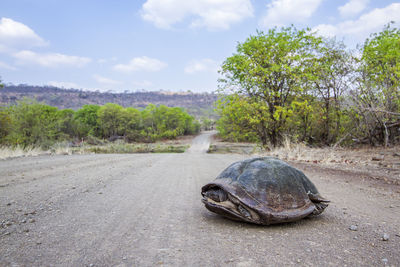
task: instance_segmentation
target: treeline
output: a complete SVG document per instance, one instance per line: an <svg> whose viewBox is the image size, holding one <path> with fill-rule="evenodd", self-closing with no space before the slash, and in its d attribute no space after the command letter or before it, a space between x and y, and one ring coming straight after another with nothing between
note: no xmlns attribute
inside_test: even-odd
<svg viewBox="0 0 400 267"><path fill-rule="evenodd" d="M238 45L235 53L224 61L221 72L223 77L220 81L221 91L225 93L218 101L217 108L221 117L217 124L220 135L227 140L260 142L265 146L280 146L286 136L295 142L301 141L313 145L329 145L362 143L374 145L388 145L400 142L400 31L389 24L381 32L373 34L356 51L351 51L335 39L326 39L315 35L310 29L300 30L293 27L269 30L267 33L259 32Z"/></svg>
<svg viewBox="0 0 400 267"><path fill-rule="evenodd" d="M181 108L177 107L157 106L151 104L142 110L130 107L126 108L116 104L109 103L102 106L98 105L85 105L77 111L70 109L60 109L29 99L25 99L10 107L0 107L0 143L4 145L39 146L46 148L57 142L64 141L78 141L92 137L111 140L122 139L128 142L152 142L162 139L173 139L179 136L198 133L200 129L200 123Z"/></svg>

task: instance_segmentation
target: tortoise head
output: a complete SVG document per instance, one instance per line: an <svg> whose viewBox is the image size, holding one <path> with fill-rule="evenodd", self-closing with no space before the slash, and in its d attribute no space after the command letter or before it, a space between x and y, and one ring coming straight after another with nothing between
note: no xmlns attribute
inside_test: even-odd
<svg viewBox="0 0 400 267"><path fill-rule="evenodd" d="M261 224L260 217L256 211L244 203L232 194L222 187L214 184L215 185L207 185L203 187L202 192L203 197L202 201L205 205L207 209L213 212L237 221L244 221L259 224Z"/></svg>

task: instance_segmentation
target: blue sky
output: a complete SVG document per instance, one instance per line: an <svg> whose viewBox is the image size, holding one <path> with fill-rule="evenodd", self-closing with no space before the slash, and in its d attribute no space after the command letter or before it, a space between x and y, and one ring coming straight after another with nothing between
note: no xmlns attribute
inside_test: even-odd
<svg viewBox="0 0 400 267"><path fill-rule="evenodd" d="M210 92L217 88L218 70L223 60L234 53L238 42L242 42L257 30L261 30L293 24L299 28L309 27L324 36L336 36L341 39L350 47L363 42L370 33L379 31L390 21L396 21L395 27L400 27L400 2L382 0L378 1L366 0L223 0L156 0L138 1L116 0L112 1L98 0L0 0L0 76L4 83L43 85L52 85L62 87L104 91L111 90L118 92L126 91L151 90Z"/></svg>

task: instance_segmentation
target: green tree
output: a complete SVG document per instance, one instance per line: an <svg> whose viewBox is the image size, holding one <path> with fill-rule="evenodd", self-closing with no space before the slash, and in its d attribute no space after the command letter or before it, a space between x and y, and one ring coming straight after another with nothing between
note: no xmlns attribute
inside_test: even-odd
<svg viewBox="0 0 400 267"><path fill-rule="evenodd" d="M62 110L58 110L57 115L58 120L57 118L58 129L63 137L63 139L69 139L79 137L79 133L78 124L75 118L75 111L71 109L64 109Z"/></svg>
<svg viewBox="0 0 400 267"><path fill-rule="evenodd" d="M255 142L259 140L259 136L266 135L265 130L267 129L265 125L268 119L268 108L266 104L260 101L252 103L248 97L236 94L232 94L218 99L216 106L217 111L220 115L220 118L217 122L216 128L219 132L219 136L228 141L241 142Z"/></svg>
<svg viewBox="0 0 400 267"><path fill-rule="evenodd" d="M75 119L77 124L77 128L79 137L85 137L89 135L100 137L100 126L98 120L98 111L101 107L98 105L84 105L82 108L75 112Z"/></svg>
<svg viewBox="0 0 400 267"><path fill-rule="evenodd" d="M123 125L122 125L121 129L124 133L125 138L129 141L140 141L141 139L141 130L143 129L143 125L140 111L134 108L130 107L123 109L121 114L122 116L122 121Z"/></svg>
<svg viewBox="0 0 400 267"><path fill-rule="evenodd" d="M344 44L336 41L335 39L325 39L318 48L318 57L311 63L314 65L315 75L314 79L309 80L306 85L307 88L313 88L316 92L309 92L317 96L321 103L321 114L320 114L322 125L318 126L319 131L318 138L323 143L327 145L337 141L336 140L341 133L341 122L342 110L341 103L342 97L350 87L351 83L351 78L353 77L354 67L351 54L346 50Z"/></svg>
<svg viewBox="0 0 400 267"><path fill-rule="evenodd" d="M11 130L11 125L12 127L11 121L9 109L5 107L0 107L0 143L4 143L6 138L10 132Z"/></svg>
<svg viewBox="0 0 400 267"><path fill-rule="evenodd" d="M10 107L10 114L12 125L10 133L7 137L8 142L13 145L21 145L24 147L31 145L41 146L47 149L52 143L60 138L60 132L58 126L58 109L38 102L30 99L25 99L20 101L14 106Z"/></svg>
<svg viewBox="0 0 400 267"><path fill-rule="evenodd" d="M362 55L359 66L359 76L357 89L353 93L355 105L356 120L358 121L358 132L363 139L362 133L367 133L366 137L371 144L378 143L388 145L390 141L394 143L396 136L400 136L398 130L400 111L400 30L396 28L391 28L390 23L381 32L372 34L365 42L362 48Z"/></svg>
<svg viewBox="0 0 400 267"><path fill-rule="evenodd" d="M208 118L204 116L202 116L201 119L201 125L202 129L207 130L205 131L211 130L213 129L214 121L209 118Z"/></svg>
<svg viewBox="0 0 400 267"><path fill-rule="evenodd" d="M229 90L248 97L251 101L250 103L257 108L263 108L257 113L266 113L266 121L260 120L260 128L266 128L258 131L259 138L264 146L270 141L274 147L282 142L282 133L287 129L287 120L290 115L291 103L303 89L304 81L308 79L315 79L312 75L315 67L312 63L315 57L315 50L323 40L314 36L309 29L305 30L298 30L293 27L283 28L279 31L275 28L270 30L266 33L258 31L256 36L251 36L243 43L238 44L236 53L224 61L221 73L224 78L220 80L223 89L227 88Z"/></svg>
<svg viewBox="0 0 400 267"><path fill-rule="evenodd" d="M98 117L98 122L100 129L102 133L102 137L107 138L124 135L125 131L125 123L126 121L124 117L124 111L122 106L112 103L108 103L100 107L97 113Z"/></svg>

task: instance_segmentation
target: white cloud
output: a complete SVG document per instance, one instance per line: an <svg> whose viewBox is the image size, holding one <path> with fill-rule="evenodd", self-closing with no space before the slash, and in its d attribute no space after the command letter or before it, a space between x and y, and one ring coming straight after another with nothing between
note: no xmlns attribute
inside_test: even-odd
<svg viewBox="0 0 400 267"><path fill-rule="evenodd" d="M4 62L1 62L0 60L0 68L3 69L12 70L14 71L18 69L16 68L15 67L8 64Z"/></svg>
<svg viewBox="0 0 400 267"><path fill-rule="evenodd" d="M140 57L133 58L128 64L118 64L114 66L114 70L124 72L145 71L149 71L153 72L158 71L166 67L168 65L167 64L157 59L151 58L144 56Z"/></svg>
<svg viewBox="0 0 400 267"><path fill-rule="evenodd" d="M98 83L106 85L118 85L122 83L122 82L108 78L95 74L94 73L93 77Z"/></svg>
<svg viewBox="0 0 400 267"><path fill-rule="evenodd" d="M398 26L400 21L400 3L393 3L386 7L382 8L377 8L367 13L362 15L356 20L348 20L335 25L326 24L322 24L315 27L314 30L318 32L320 35L329 37L336 36L349 36L353 39L362 40L366 38L370 33L381 31L384 25L392 21L396 21Z"/></svg>
<svg viewBox="0 0 400 267"><path fill-rule="evenodd" d="M6 48L16 48L42 46L48 45L46 41L45 41L39 36L29 27L19 22L13 20L9 18L1 18L0 23L0 47L3 47L0 50L6 50Z"/></svg>
<svg viewBox="0 0 400 267"><path fill-rule="evenodd" d="M184 72L188 74L191 74L199 72L215 72L215 74L218 70L219 66L217 62L211 59L204 59L200 60L196 60L192 61L185 67Z"/></svg>
<svg viewBox="0 0 400 267"><path fill-rule="evenodd" d="M303 22L311 16L317 9L323 0L274 0L267 5L267 13L261 20L260 24L264 27L282 26L288 24L298 22Z"/></svg>
<svg viewBox="0 0 400 267"><path fill-rule="evenodd" d="M231 24L239 22L245 18L253 16L253 9L250 0L220 0L216 1L206 0L171 0L167 1L163 0L148 0L143 4L141 12L143 19L152 23L157 27L167 29L171 28L175 24L182 22L188 19L191 27L205 27L211 30L220 30L229 29Z"/></svg>
<svg viewBox="0 0 400 267"><path fill-rule="evenodd" d="M342 17L352 17L359 14L360 13L366 8L369 2L369 0L350 0L344 5L339 7L338 9Z"/></svg>
<svg viewBox="0 0 400 267"><path fill-rule="evenodd" d="M38 53L31 51L27 50L23 50L12 55L17 59L17 63L21 65L37 65L45 67L62 67L66 66L77 67L82 67L92 61L91 59L86 57L73 56L56 53Z"/></svg>
<svg viewBox="0 0 400 267"><path fill-rule="evenodd" d="M82 87L75 83L71 82L54 81L50 81L46 84L48 85L60 88L71 89L75 89L82 88Z"/></svg>

